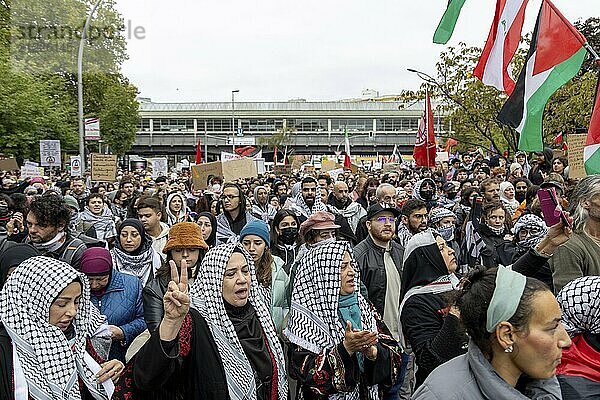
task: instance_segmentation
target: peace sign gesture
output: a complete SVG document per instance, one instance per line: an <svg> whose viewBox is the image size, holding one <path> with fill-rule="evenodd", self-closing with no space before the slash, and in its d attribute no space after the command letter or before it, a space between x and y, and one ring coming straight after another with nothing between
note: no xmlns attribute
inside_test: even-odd
<svg viewBox="0 0 600 400"><path fill-rule="evenodd" d="M186 259L181 261L180 275L177 269L176 263L171 259L169 262L171 273L171 279L169 283L163 299L164 312L164 316L160 326L160 336L162 340L170 341L176 338L182 323L190 308L190 300L188 290L188 271Z"/></svg>

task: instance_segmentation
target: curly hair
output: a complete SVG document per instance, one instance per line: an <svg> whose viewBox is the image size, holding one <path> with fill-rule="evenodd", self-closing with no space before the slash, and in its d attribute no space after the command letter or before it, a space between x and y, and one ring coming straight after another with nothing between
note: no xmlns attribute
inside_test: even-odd
<svg viewBox="0 0 600 400"><path fill-rule="evenodd" d="M39 225L43 227L50 226L56 227L63 225L67 231L67 229L71 218L71 214L66 204L62 198L58 196L46 196L42 197L36 198L30 204L29 212L34 215Z"/></svg>

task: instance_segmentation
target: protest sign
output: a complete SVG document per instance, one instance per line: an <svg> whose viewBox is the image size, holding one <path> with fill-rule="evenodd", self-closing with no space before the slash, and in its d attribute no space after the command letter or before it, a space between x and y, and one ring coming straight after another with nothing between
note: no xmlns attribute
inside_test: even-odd
<svg viewBox="0 0 600 400"><path fill-rule="evenodd" d="M568 134L568 152L569 174L569 178L579 179L587 176L585 169L583 155L584 148L587 138L587 134Z"/></svg>
<svg viewBox="0 0 600 400"><path fill-rule="evenodd" d="M7 158L9 159L4 159L0 160L0 171L7 171L18 170L19 168L15 158Z"/></svg>
<svg viewBox="0 0 600 400"><path fill-rule="evenodd" d="M41 166L48 167L61 167L61 148L59 140L39 140L40 152L40 162Z"/></svg>
<svg viewBox="0 0 600 400"><path fill-rule="evenodd" d="M207 189L207 180L210 175L222 177L225 182L229 182L239 179L253 177L257 177L257 167L254 160L249 158L243 158L236 160L232 160L224 162L213 162L192 166L192 177L195 190L196 189Z"/></svg>
<svg viewBox="0 0 600 400"><path fill-rule="evenodd" d="M81 166L81 161L80 156L70 156L70 162L71 168L70 175L74 177L77 176L81 176L81 171L82 173Z"/></svg>
<svg viewBox="0 0 600 400"><path fill-rule="evenodd" d="M205 189L209 186L207 180L210 175L222 177L222 171L221 162L217 161L218 162L202 163L204 164L195 165L191 167L192 177L194 188L197 190L201 189Z"/></svg>
<svg viewBox="0 0 600 400"><path fill-rule="evenodd" d="M40 177L44 175L44 168L42 167L38 167L30 165L25 165L21 167L21 178L25 179L26 178Z"/></svg>
<svg viewBox="0 0 600 400"><path fill-rule="evenodd" d="M168 172L168 162L167 158L152 158L152 178L155 179L161 176L166 176Z"/></svg>
<svg viewBox="0 0 600 400"><path fill-rule="evenodd" d="M99 182L113 182L116 180L117 168L117 155L107 155L94 153L91 157L91 180Z"/></svg>
<svg viewBox="0 0 600 400"><path fill-rule="evenodd" d="M292 173L292 166L288 164L289 165L283 165L279 164L281 165L275 165L273 168L273 173L279 176L284 175L288 175Z"/></svg>

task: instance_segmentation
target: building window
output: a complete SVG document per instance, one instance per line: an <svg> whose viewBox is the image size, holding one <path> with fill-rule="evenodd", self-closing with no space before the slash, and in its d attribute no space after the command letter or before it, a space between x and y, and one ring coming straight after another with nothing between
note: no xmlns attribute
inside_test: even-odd
<svg viewBox="0 0 600 400"><path fill-rule="evenodd" d="M331 128L332 132L343 132L345 129L349 132L365 132L373 130L373 119L331 119Z"/></svg>
<svg viewBox="0 0 600 400"><path fill-rule="evenodd" d="M287 119L287 127L292 129L298 132L310 133L319 132L326 132L328 129L328 119Z"/></svg>
<svg viewBox="0 0 600 400"><path fill-rule="evenodd" d="M283 120L265 119L242 119L240 123L242 128L246 132L276 132L283 128Z"/></svg>
<svg viewBox="0 0 600 400"><path fill-rule="evenodd" d="M138 132L149 132L150 130L150 119L146 118L142 118L144 119L140 119L137 126L138 130Z"/></svg>
<svg viewBox="0 0 600 400"><path fill-rule="evenodd" d="M206 132L231 132L231 119L197 119L197 128L198 132L204 132L205 128L206 123ZM236 121L237 124L237 118Z"/></svg>
<svg viewBox="0 0 600 400"><path fill-rule="evenodd" d="M153 127L155 132L194 132L194 119L153 119Z"/></svg>

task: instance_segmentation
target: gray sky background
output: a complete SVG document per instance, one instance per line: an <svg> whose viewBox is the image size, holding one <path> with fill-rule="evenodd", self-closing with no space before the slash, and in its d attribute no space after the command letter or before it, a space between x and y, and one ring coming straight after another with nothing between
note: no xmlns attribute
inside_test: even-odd
<svg viewBox="0 0 600 400"><path fill-rule="evenodd" d="M308 100L330 100L360 97L361 91L366 88L378 90L380 95L397 93L404 89L417 89L420 83L417 77L405 70L411 68L433 74L438 55L447 47L431 43L433 34L448 0L276 0L173 0L169 2L157 0L117 0L117 8L131 27L142 26L145 30L145 39L128 39L129 60L124 63L123 72L139 88L141 96L148 97L157 102L230 101L232 89L240 89L235 101L284 101L294 98L304 98ZM494 13L496 0L467 0L448 47L463 41L469 45L484 46ZM555 4L570 21L600 15L599 0L553 0ZM529 0L524 31L531 31L542 0Z"/></svg>

